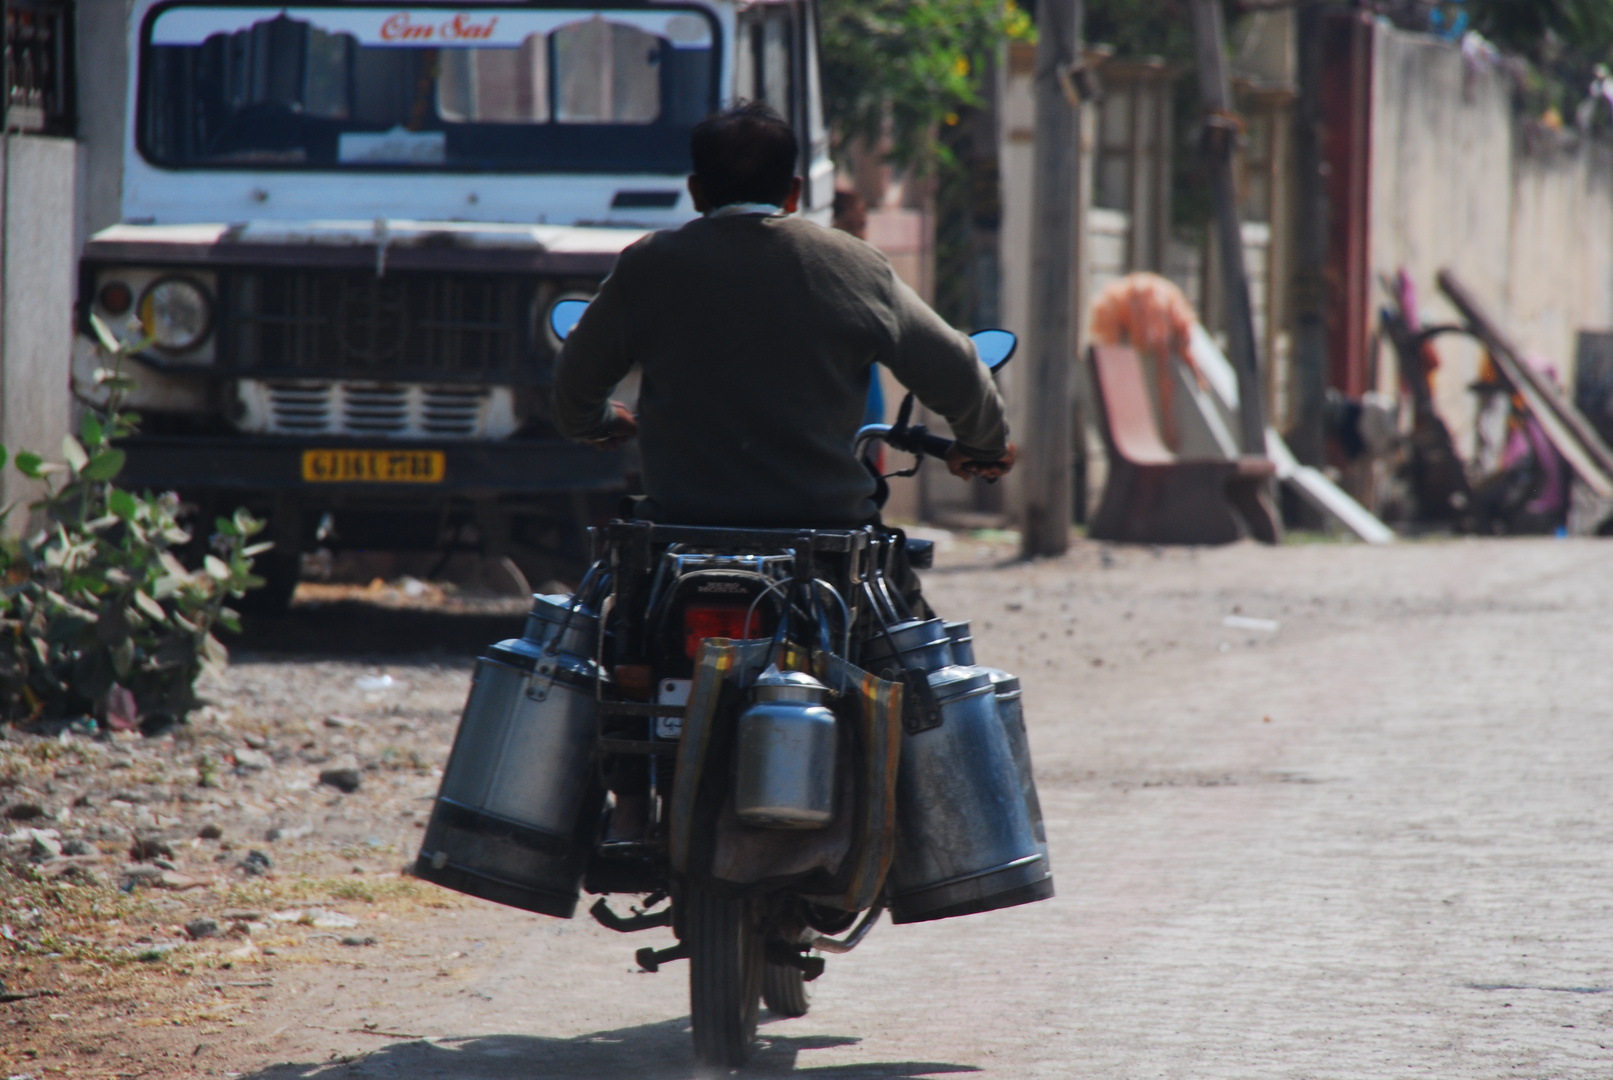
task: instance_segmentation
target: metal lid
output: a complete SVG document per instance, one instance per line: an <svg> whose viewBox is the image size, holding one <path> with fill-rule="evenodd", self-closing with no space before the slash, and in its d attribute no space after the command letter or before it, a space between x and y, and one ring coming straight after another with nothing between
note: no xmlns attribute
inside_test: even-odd
<svg viewBox="0 0 1613 1080"><path fill-rule="evenodd" d="M990 691L992 683L987 670L979 667L951 665L929 673L928 681L939 703L944 704L951 700L984 690Z"/></svg>
<svg viewBox="0 0 1613 1080"><path fill-rule="evenodd" d="M941 619L915 619L902 622L890 627L888 639L885 633L877 633L866 642L864 648L866 657L883 657L891 655L891 645L894 644L896 651L903 653L939 644L950 645L951 639Z"/></svg>
<svg viewBox="0 0 1613 1080"><path fill-rule="evenodd" d="M592 652L591 643L597 640L599 618L596 613L582 605L571 611L573 597L561 594L535 594L523 636L530 641L544 642L554 635L563 624L567 629L565 646L584 646L579 651Z"/></svg>
<svg viewBox="0 0 1613 1080"><path fill-rule="evenodd" d="M541 643L525 638L505 639L489 647L484 655L485 659L512 666L524 671L552 675L566 681L582 684L592 684L601 674L592 658L564 653L550 654Z"/></svg>
<svg viewBox="0 0 1613 1080"><path fill-rule="evenodd" d="M760 674L750 688L750 698L754 701L795 701L821 705L828 699L829 689L808 673L796 671L780 671L775 663L770 665Z"/></svg>
<svg viewBox="0 0 1613 1080"><path fill-rule="evenodd" d="M949 637L954 641L972 638L972 623L968 620L957 621L945 623L945 629Z"/></svg>
<svg viewBox="0 0 1613 1080"><path fill-rule="evenodd" d="M1021 688L1019 677L1009 672L993 668L981 668L989 675L995 691L999 696L1019 692Z"/></svg>

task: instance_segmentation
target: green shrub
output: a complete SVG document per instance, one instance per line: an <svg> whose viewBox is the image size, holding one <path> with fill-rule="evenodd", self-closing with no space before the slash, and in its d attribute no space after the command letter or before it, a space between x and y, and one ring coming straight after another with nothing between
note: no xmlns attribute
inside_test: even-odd
<svg viewBox="0 0 1613 1080"><path fill-rule="evenodd" d="M119 343L104 324L94 322L108 364L94 378L103 402L86 406L78 437L64 437L61 463L47 462L34 452L18 452L13 463L22 474L46 484L46 495L29 506L41 527L23 538L0 540L0 706L8 720L115 714L115 718L181 718L198 704L193 687L203 670L224 664L228 654L212 634L215 625L238 631L238 617L225 601L263 583L251 573L253 556L272 546L249 541L264 525L243 510L219 520L200 569L189 570L174 553L193 539L180 522L177 495L129 492L112 483L124 467L126 454L113 443L135 432L139 418L121 407L133 383L120 372L125 357L148 346L149 341ZM2 525L15 506L0 511ZM5 448L0 446L0 469L5 465Z"/></svg>

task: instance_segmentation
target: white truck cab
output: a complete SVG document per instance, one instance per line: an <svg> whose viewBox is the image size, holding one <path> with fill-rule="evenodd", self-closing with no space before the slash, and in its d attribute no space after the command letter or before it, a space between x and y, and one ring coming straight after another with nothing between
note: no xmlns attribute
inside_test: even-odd
<svg viewBox="0 0 1613 1080"><path fill-rule="evenodd" d="M314 546L479 551L513 557L535 581L583 558L579 517L596 516L631 484L631 459L560 441L550 427L548 383L557 345L544 316L557 299L591 294L623 248L651 229L675 227L695 215L685 188L690 130L707 113L738 99L767 101L793 122L802 142L803 214L828 224L834 176L821 110L814 0L431 4L136 1L130 13L120 223L93 235L82 254L75 384L87 394L96 360L87 322L92 311L120 333L155 337L131 373L140 384L130 403L144 416L122 483L177 490L202 516L243 504L269 517L277 556L267 566L272 600L289 598L300 553Z"/></svg>

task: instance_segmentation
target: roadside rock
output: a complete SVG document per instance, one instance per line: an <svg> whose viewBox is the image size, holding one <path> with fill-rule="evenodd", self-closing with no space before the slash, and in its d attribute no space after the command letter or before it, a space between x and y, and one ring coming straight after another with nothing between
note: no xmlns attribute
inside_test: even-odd
<svg viewBox="0 0 1613 1080"><path fill-rule="evenodd" d="M249 876L264 876L274 865L268 855L257 849L252 849L238 866Z"/></svg>
<svg viewBox="0 0 1613 1080"><path fill-rule="evenodd" d="M310 835L313 831L311 825L304 825L293 827L273 827L266 832L266 840L270 842L285 840L294 840Z"/></svg>
<svg viewBox="0 0 1613 1080"><path fill-rule="evenodd" d="M321 929L344 929L356 927L359 920L342 913L315 907L303 912L297 920L298 923Z"/></svg>
<svg viewBox="0 0 1613 1080"><path fill-rule="evenodd" d="M63 854L70 856L91 856L100 854L95 848L85 840L76 838L67 841L62 845Z"/></svg>
<svg viewBox="0 0 1613 1080"><path fill-rule="evenodd" d="M125 867L122 871L126 886L130 886L143 883L150 884L155 884L165 872L159 867L143 864L138 864L133 866Z"/></svg>
<svg viewBox="0 0 1613 1080"><path fill-rule="evenodd" d="M263 750L267 748L269 741L267 737L261 734L255 733L246 733L242 737L247 747L256 750Z"/></svg>
<svg viewBox="0 0 1613 1080"><path fill-rule="evenodd" d="M61 857L63 853L63 844L55 838L36 830L32 838L30 846L30 857L39 861L50 861Z"/></svg>
<svg viewBox="0 0 1613 1080"><path fill-rule="evenodd" d="M236 750L233 755L236 763L236 770L238 774L247 774L265 770L273 764L273 760L266 754L254 749L245 748Z"/></svg>
<svg viewBox="0 0 1613 1080"><path fill-rule="evenodd" d="M378 944L378 939L372 936L347 935L341 938L341 944L345 946L373 946Z"/></svg>
<svg viewBox="0 0 1613 1080"><path fill-rule="evenodd" d="M198 836L202 839L208 839L213 840L220 839L223 835L223 830L217 823L210 823L203 826L199 831Z"/></svg>
<svg viewBox="0 0 1613 1080"><path fill-rule="evenodd" d="M170 845L160 837L136 837L129 851L130 858L136 861L148 861L159 857L171 860L174 854Z"/></svg>
<svg viewBox="0 0 1613 1080"><path fill-rule="evenodd" d="M361 787L362 772L356 767L344 766L322 770L320 774L320 783L334 787L345 793L354 793Z"/></svg>
<svg viewBox="0 0 1613 1080"><path fill-rule="evenodd" d="M185 929L191 938L197 940L213 937L220 933L220 924L212 918L201 917L190 921L185 924Z"/></svg>
<svg viewBox="0 0 1613 1080"><path fill-rule="evenodd" d="M46 812L42 804L31 802L21 802L10 805L5 811L5 817L11 820L20 821L34 820L44 816Z"/></svg>
<svg viewBox="0 0 1613 1080"><path fill-rule="evenodd" d="M49 873L56 878L90 886L103 886L108 883L106 877L98 871L91 867L79 863L67 862L63 865L50 867Z"/></svg>

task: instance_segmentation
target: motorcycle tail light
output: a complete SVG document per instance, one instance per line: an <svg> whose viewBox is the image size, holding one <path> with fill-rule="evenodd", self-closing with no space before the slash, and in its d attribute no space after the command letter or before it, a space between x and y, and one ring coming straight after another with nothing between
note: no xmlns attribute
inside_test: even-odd
<svg viewBox="0 0 1613 1080"><path fill-rule="evenodd" d="M721 606L691 606L684 611L685 653L692 660L697 654L701 641L707 638L747 638L758 623L757 617L753 615L747 627L748 605L742 606L725 605Z"/></svg>

